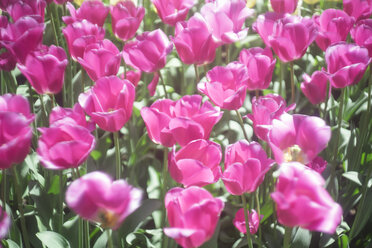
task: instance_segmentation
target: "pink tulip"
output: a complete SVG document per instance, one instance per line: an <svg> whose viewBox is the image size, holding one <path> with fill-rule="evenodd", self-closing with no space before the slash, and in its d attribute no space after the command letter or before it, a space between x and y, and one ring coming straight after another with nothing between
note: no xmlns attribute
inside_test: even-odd
<svg viewBox="0 0 372 248"><path fill-rule="evenodd" d="M272 122L272 127L268 134L268 141L274 155L276 162L279 164L296 161L305 164L310 162L317 157L317 156L322 150L326 148L331 136L331 129L323 120L318 117L313 116L297 115L282 114L279 119L274 119Z"/></svg>
<svg viewBox="0 0 372 248"><path fill-rule="evenodd" d="M353 16L357 21L362 19L366 19L369 18L372 13L372 0L343 0L343 9L349 16Z"/></svg>
<svg viewBox="0 0 372 248"><path fill-rule="evenodd" d="M248 32L248 28L242 29L245 19L253 14L253 10L246 7L246 0L233 0L229 1L223 0L217 0L212 3L208 3L203 6L200 11L203 16L208 24L212 28L213 32L212 33L213 37L218 44L231 43L241 40L245 38Z"/></svg>
<svg viewBox="0 0 372 248"><path fill-rule="evenodd" d="M16 59L12 53L5 48L4 47L1 43L1 39L0 41L0 70L8 71L12 71L15 67L17 62ZM8 20L6 16L0 16L0 37L2 36L1 32L3 32L2 30L6 29L9 23L8 24Z"/></svg>
<svg viewBox="0 0 372 248"><path fill-rule="evenodd" d="M240 232L245 233L247 232L246 227L246 225L244 213L244 209L242 208L238 210L233 221L234 226L240 231ZM252 209L250 214L248 211L248 214L249 230L251 234L255 234L257 231L259 226L260 220L260 218L257 213L254 209Z"/></svg>
<svg viewBox="0 0 372 248"><path fill-rule="evenodd" d="M271 5L274 11L278 13L292 13L296 10L298 2L298 0L270 0Z"/></svg>
<svg viewBox="0 0 372 248"><path fill-rule="evenodd" d="M222 179L228 192L234 195L241 195L247 192L251 193L254 192L264 179L266 172L270 169L273 164L273 160L267 158L267 156L265 152L259 144L255 142L249 143L245 141L239 141L227 147L225 153L225 170L223 174Z"/></svg>
<svg viewBox="0 0 372 248"><path fill-rule="evenodd" d="M1 209L0 210L0 240L4 239L7 235L9 231L11 224L11 219L9 215L7 214L5 210ZM4 202L3 204L5 204Z"/></svg>
<svg viewBox="0 0 372 248"><path fill-rule="evenodd" d="M11 5L7 7L7 11L12 18L14 22L18 20L20 18L24 16L30 16L34 15L36 16L40 16L40 20L42 24L44 21L44 17L46 4L45 0L23 0L21 1L17 1L15 2Z"/></svg>
<svg viewBox="0 0 372 248"><path fill-rule="evenodd" d="M319 16L314 16L313 19L318 28L319 32L316 38L316 42L319 47L324 51L331 45L336 43L340 41L345 41L350 30L353 26L355 20L348 15L344 11L335 9L327 9Z"/></svg>
<svg viewBox="0 0 372 248"><path fill-rule="evenodd" d="M243 64L247 67L248 71L248 80L247 84L248 86L248 90L260 90L267 89L271 81L273 72L275 67L276 59L274 59L270 48L268 46L264 49L257 47L247 49L243 49L240 53L239 58L239 62Z"/></svg>
<svg viewBox="0 0 372 248"><path fill-rule="evenodd" d="M248 72L246 67L242 64L235 62L233 62L224 67L222 66L217 66L208 72L206 76L206 81L203 81L198 84L198 90L209 97L214 104L222 108L222 109L235 110L239 109L243 104L246 96L246 92L248 77Z"/></svg>
<svg viewBox="0 0 372 248"><path fill-rule="evenodd" d="M0 112L6 111L9 112L13 112L21 114L27 119L30 124L34 119L34 115L30 111L30 106L28 101L24 96L18 95L7 94L0 96Z"/></svg>
<svg viewBox="0 0 372 248"><path fill-rule="evenodd" d="M120 77L122 79L126 79L130 81L136 88L137 86L139 81L140 81L142 73L140 72L142 71L138 71L134 70L135 71L127 71L126 74L126 78L124 77L124 73L121 74Z"/></svg>
<svg viewBox="0 0 372 248"><path fill-rule="evenodd" d="M82 218L91 221L101 223L102 228L110 228L114 230L119 228L124 219L139 207L142 197L142 191L129 185L126 181L122 179L114 181L105 173L98 171L93 171L72 182L67 189L66 194L66 202L68 206Z"/></svg>
<svg viewBox="0 0 372 248"><path fill-rule="evenodd" d="M107 76L116 75L119 70L121 59L121 55L118 49L110 40L104 39L105 40L90 44L86 46L83 57L78 57L77 60L83 67L86 71L90 78L94 81L102 77Z"/></svg>
<svg viewBox="0 0 372 248"><path fill-rule="evenodd" d="M156 8L158 14L162 21L167 24L173 26L175 26L177 22L186 20L187 15L189 10L194 6L197 1L195 0L151 0L152 4L153 3Z"/></svg>
<svg viewBox="0 0 372 248"><path fill-rule="evenodd" d="M325 58L327 66L327 70L332 87L339 88L343 88L347 86L357 84L362 78L364 73L371 62L371 58L369 56L367 48L361 47L355 44L339 43L329 47L326 51Z"/></svg>
<svg viewBox="0 0 372 248"><path fill-rule="evenodd" d="M16 58L17 62L24 63L26 58L28 54L34 50L41 44L42 40L43 32L44 28L44 24L37 21L33 18L29 16L19 18L16 22L8 24L5 28L0 28L0 46L4 47Z"/></svg>
<svg viewBox="0 0 372 248"><path fill-rule="evenodd" d="M168 99L158 100L149 107L145 107L141 109L141 115L146 125L150 139L155 143L170 147L177 143L183 146L196 139L208 139L213 126L219 121L222 115L218 108L214 108L211 103L207 101L202 104L202 97L199 95L186 95L177 101L173 101Z"/></svg>
<svg viewBox="0 0 372 248"><path fill-rule="evenodd" d="M120 1L114 6L110 6L110 10L112 18L112 30L115 35L120 39L124 41L131 39L136 33L143 18L146 10L142 7L136 7L134 3L130 0L126 0L124 1Z"/></svg>
<svg viewBox="0 0 372 248"><path fill-rule="evenodd" d="M284 17L284 14L280 14L275 12L267 12L264 14L262 14L258 16L256 21L252 25L253 30L259 34L261 38L264 42L266 46L270 47L269 36L273 35L274 28L274 24L279 20Z"/></svg>
<svg viewBox="0 0 372 248"><path fill-rule="evenodd" d="M186 22L181 22L177 23L175 30L175 37L173 38L173 42L176 48L178 54L183 63L188 64L193 64L200 65L210 63L215 59L216 48L219 46L214 41L212 35L212 31L206 22L206 20L199 14L197 13Z"/></svg>
<svg viewBox="0 0 372 248"><path fill-rule="evenodd" d="M65 52L63 48L52 45L53 46L48 47L44 46L40 48L41 49L30 53L27 57L24 64L18 64L19 69L33 87L38 94L55 94L59 93L62 89L63 84L64 80L64 75L66 67L68 63L67 57Z"/></svg>
<svg viewBox="0 0 372 248"><path fill-rule="evenodd" d="M325 101L327 96L327 92L328 76L324 71L315 71L311 76L311 78L306 72L303 76L303 80L304 80L301 84L301 89L303 93L313 105L315 105ZM331 87L329 87L328 95L329 95L331 91Z"/></svg>
<svg viewBox="0 0 372 248"><path fill-rule="evenodd" d="M286 62L296 60L302 57L305 53L309 45L313 42L317 35L317 29L312 19L305 17L304 18L297 16L286 15L285 17L279 20L274 24L273 29L273 34L267 38L270 44L270 45L281 61Z"/></svg>
<svg viewBox="0 0 372 248"><path fill-rule="evenodd" d="M65 37L71 57L76 61L78 57L83 57L84 51L87 45L103 40L105 35L105 30L97 25L89 22L85 20L79 22L75 22L62 29L62 31Z"/></svg>
<svg viewBox="0 0 372 248"><path fill-rule="evenodd" d="M339 204L335 202L324 188L325 182L320 174L309 169L299 163L286 163L281 166L280 170L280 174L277 180L276 190L271 195L277 206L277 215L279 223L289 227L297 226L312 231L316 231L333 234L341 221L342 215L342 210Z"/></svg>
<svg viewBox="0 0 372 248"><path fill-rule="evenodd" d="M372 19L365 19L367 20L362 20L357 23L355 27L351 30L351 35L356 44L360 45L358 46L363 46L367 48L369 52L369 56L372 57Z"/></svg>
<svg viewBox="0 0 372 248"><path fill-rule="evenodd" d="M122 80L115 76L110 76L108 77L103 77L97 80L95 86L86 93L81 93L79 97L79 103L85 111L100 128L106 131L113 132L119 131L129 119L131 117L135 95L135 89L132 83L127 80Z"/></svg>
<svg viewBox="0 0 372 248"><path fill-rule="evenodd" d="M189 143L176 152L176 148L174 146L172 151L169 155L169 171L172 178L177 182L184 185L185 187L196 186L203 186L214 183L221 177L221 167L219 166L222 156L221 147L216 143L208 140L198 139Z"/></svg>
<svg viewBox="0 0 372 248"><path fill-rule="evenodd" d="M102 2L103 1L95 0L90 0L88 1L84 1L78 10L76 10L74 6L70 3L68 2L66 6L69 10L71 16L66 16L62 17L63 21L68 25L78 21L86 20L93 24L96 24L101 27L103 26L106 18L109 12L109 8L105 6Z"/></svg>
<svg viewBox="0 0 372 248"><path fill-rule="evenodd" d="M168 236L176 240L176 242L184 248L191 248L198 247L211 238L213 234L220 215L224 207L222 200L215 198L205 189L194 186L184 189L177 187L169 190L165 197L165 206L167 213L169 224L170 227L164 228L164 233Z"/></svg>
<svg viewBox="0 0 372 248"><path fill-rule="evenodd" d="M324 159L318 156L309 163L305 165L320 174L325 170L328 164Z"/></svg>
<svg viewBox="0 0 372 248"><path fill-rule="evenodd" d="M273 119L278 119L283 113L291 111L295 108L295 103L286 108L286 102L281 96L272 94L267 94L269 95L258 97L260 98L253 97L252 102L252 114L246 116L251 119L253 123L254 134L255 133L257 137L267 142L267 135L271 127Z"/></svg>
<svg viewBox="0 0 372 248"><path fill-rule="evenodd" d="M8 7L9 6L19 1L20 0L3 0L1 1L0 2L0 9L2 9L3 11L7 11L6 10Z"/></svg>

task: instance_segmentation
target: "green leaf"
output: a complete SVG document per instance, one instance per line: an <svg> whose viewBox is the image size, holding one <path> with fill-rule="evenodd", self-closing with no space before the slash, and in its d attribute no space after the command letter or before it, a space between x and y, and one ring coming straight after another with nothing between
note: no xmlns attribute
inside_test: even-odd
<svg viewBox="0 0 372 248"><path fill-rule="evenodd" d="M311 242L311 238L312 236L311 232L305 229L299 228L298 229L293 239L292 243L292 247L309 247Z"/></svg>
<svg viewBox="0 0 372 248"><path fill-rule="evenodd" d="M57 233L50 231L43 231L45 232L40 232L36 234L36 235L45 246L49 248L70 248L70 245L68 241L61 235Z"/></svg>
<svg viewBox="0 0 372 248"><path fill-rule="evenodd" d="M59 182L59 176L55 175L54 174L51 185L48 191L48 194L52 194L57 195L60 193Z"/></svg>
<svg viewBox="0 0 372 248"><path fill-rule="evenodd" d="M358 172L354 171L349 171L344 173L343 172L342 176L352 181L361 186L362 186L361 177Z"/></svg>
<svg viewBox="0 0 372 248"><path fill-rule="evenodd" d="M8 240L5 241L7 244L9 248L20 248L18 244L13 241L8 239Z"/></svg>

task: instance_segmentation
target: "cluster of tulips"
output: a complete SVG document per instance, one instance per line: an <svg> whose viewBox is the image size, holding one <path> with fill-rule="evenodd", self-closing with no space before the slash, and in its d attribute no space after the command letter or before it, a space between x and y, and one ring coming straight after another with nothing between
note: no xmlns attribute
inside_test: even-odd
<svg viewBox="0 0 372 248"><path fill-rule="evenodd" d="M120 131L131 118L136 99L136 90L147 84L149 98L154 99L153 104L139 108L149 139L165 151L162 179L163 218L167 217L168 223L162 226L164 234L186 248L199 247L212 237L227 202L207 191L211 185L221 181L229 195L240 196L241 203L232 224L242 233L246 233L249 247L266 245L255 236L262 220L260 190L270 190L260 187L265 180L273 186L269 194L275 204L277 221L286 228L283 246L289 246L292 227L299 227L312 231L334 234L342 220L343 210L328 192L322 173L329 166L331 180L335 175L336 165L319 156L331 140L331 128L327 123L327 103L333 91L340 89L340 106L335 146L339 145L344 89L357 84L361 80L372 60L372 2L363 0L343 0L343 9L326 9L319 15L303 18L298 0L272 0L268 2L272 10L257 16L250 31L258 33L264 46L240 49L236 61L229 61L229 47L247 38L249 18L255 15L244 0L211 0L203 2L200 9L195 9L197 0L151 0L164 27L172 32L170 37L161 29L140 32L146 9L131 0L121 0L108 5L98 0L84 1L79 7L65 0L1 0L0 43L1 94L0 99L0 164L3 182L7 169L12 168L15 176L14 189L20 182L14 165L20 164L35 150L43 170L63 171L72 181L68 180L65 195L65 201L60 203L63 215L64 204L83 219L100 224L103 229L117 230L124 220L140 206L145 194L144 190L132 186L123 179L129 177L124 170L120 145ZM116 174L111 176L104 172L94 171L81 176L79 168L84 165L99 141L99 129L112 134L115 151ZM167 58L173 52L184 65L194 65L196 92L179 97L169 89L169 83L164 75ZM325 67L309 75L305 73L299 87L306 98L299 99L294 78L294 61L301 59L314 41L324 53ZM214 128L223 117L224 111L236 115L245 139L225 144L212 137ZM278 63L288 63L291 74L289 105L283 96L265 91L271 86L275 68ZM29 84L28 99L20 94L10 94L11 72L18 69ZM297 113L296 108L300 100L324 106L323 118ZM7 203L2 199L0 238L5 238L11 223L5 207ZM22 193L17 193L24 247L30 247L21 201ZM42 44L46 29L45 12L46 8L54 41L52 45ZM216 60L216 51L225 51L226 65L209 66ZM241 116L249 92L253 92L250 102L251 110L246 116ZM75 68L80 68L81 87L72 84ZM35 115L36 106L32 91L39 95L40 115ZM121 48L108 38L107 32L113 33ZM246 132L247 123L251 124L253 131L251 135ZM286 88L280 80L279 92ZM248 208L246 192L252 200ZM52 107L48 110L44 101L49 101ZM205 70L202 78L199 70L202 66ZM369 94L367 112L371 111ZM60 173L61 184L67 184ZM60 12L64 14L60 19L56 18ZM168 182L168 173L174 181Z"/></svg>

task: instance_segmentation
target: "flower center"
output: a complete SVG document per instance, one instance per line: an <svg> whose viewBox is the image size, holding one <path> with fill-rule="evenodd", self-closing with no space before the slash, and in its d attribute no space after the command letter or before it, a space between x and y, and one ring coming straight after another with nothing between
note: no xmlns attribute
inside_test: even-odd
<svg viewBox="0 0 372 248"><path fill-rule="evenodd" d="M299 162L303 164L305 164L306 160L306 156L298 145L294 145L294 146L288 148L284 150L284 161L287 162Z"/></svg>
<svg viewBox="0 0 372 248"><path fill-rule="evenodd" d="M115 213L108 210L101 210L98 214L98 218L100 223L103 228L111 228L115 227L119 219L119 216Z"/></svg>

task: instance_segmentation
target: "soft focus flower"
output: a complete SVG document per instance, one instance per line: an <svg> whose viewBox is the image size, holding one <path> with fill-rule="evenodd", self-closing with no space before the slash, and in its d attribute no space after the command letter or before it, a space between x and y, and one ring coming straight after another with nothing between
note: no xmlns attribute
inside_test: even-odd
<svg viewBox="0 0 372 248"><path fill-rule="evenodd" d="M44 22L44 17L46 4L45 0L23 0L21 1L17 1L15 2L11 5L7 7L7 11L12 18L14 22L18 20L20 18L24 16L31 16L33 15L42 17L40 19L40 23Z"/></svg>
<svg viewBox="0 0 372 248"><path fill-rule="evenodd" d="M219 111L219 108L214 108L210 102L206 101L203 104L201 95L186 95L177 101L173 101L168 99L158 100L149 107L143 107L141 110L141 115L146 125L149 137L155 143L170 147L177 143L183 146L196 139L208 139L213 127L220 119L223 113Z"/></svg>
<svg viewBox="0 0 372 248"><path fill-rule="evenodd" d="M253 14L253 10L247 8L245 0L232 0L228 1L224 0L218 0L206 4L202 7L200 11L203 16L208 24L212 29L212 33L213 37L218 44L228 43L232 43L245 38L248 32L248 28L242 29L245 19Z"/></svg>
<svg viewBox="0 0 372 248"><path fill-rule="evenodd" d="M261 145L256 142L249 143L245 141L239 141L228 146L225 152L225 170L223 174L222 179L228 192L234 195L241 195L247 192L254 192L264 179L266 172L270 169L273 164L273 160L267 158L267 156Z"/></svg>
<svg viewBox="0 0 372 248"><path fill-rule="evenodd" d="M161 20L165 23L172 26L175 26L177 22L186 20L187 15L189 10L193 7L196 2L196 0L151 0L151 1L154 5Z"/></svg>
<svg viewBox="0 0 372 248"><path fill-rule="evenodd" d="M343 88L347 86L356 84L362 79L363 75L371 61L367 48L361 47L355 44L348 44L342 42L329 47L326 51L325 55L325 59L327 66L327 70L332 87L339 88Z"/></svg>
<svg viewBox="0 0 372 248"><path fill-rule="evenodd" d="M138 70L128 70L126 73L125 77L123 72L121 75L120 73L120 78L122 79L126 79L130 81L135 87L137 86L139 81L140 81L142 73Z"/></svg>
<svg viewBox="0 0 372 248"><path fill-rule="evenodd" d="M68 2L66 6L69 10L71 16L63 16L62 18L64 22L68 25L78 21L86 20L92 23L102 27L109 12L109 8L105 6L102 2L103 1L95 0L91 0L87 1L84 1L78 10L76 10L74 6L70 3Z"/></svg>
<svg viewBox="0 0 372 248"><path fill-rule="evenodd" d="M21 114L31 123L32 122L34 118L34 113L33 115L30 111L30 106L28 101L25 97L21 95L6 94L1 96L0 97L0 110L1 112L5 111L9 112L13 112Z"/></svg>
<svg viewBox="0 0 372 248"><path fill-rule="evenodd" d="M24 63L25 64L18 64L19 69L33 87L38 94L55 94L59 93L62 89L63 84L64 80L64 75L66 67L68 63L67 57L65 52L63 48L52 45L51 47L43 46L39 49L32 52L28 55Z"/></svg>
<svg viewBox="0 0 372 248"><path fill-rule="evenodd" d="M256 97L253 97L252 102L252 114L247 115L248 118L252 120L254 132L256 136L265 141L267 141L267 134L271 127L272 121L273 119L277 119L284 113L293 110L295 107L295 103L286 108L286 102L281 96L273 94L267 94L269 95L262 96L257 99Z"/></svg>
<svg viewBox="0 0 372 248"><path fill-rule="evenodd" d="M6 237L9 231L11 224L11 219L9 215L1 208L0 211L0 240L1 240ZM4 203L3 203L1 204L6 204Z"/></svg>
<svg viewBox="0 0 372 248"><path fill-rule="evenodd" d="M67 123L60 122L47 128L39 128L41 135L38 142L38 148L37 150L38 156L43 166L48 169L57 170L61 170L71 168L75 168L81 165L87 158L90 153L94 148L96 143L95 139L88 129L74 123Z"/></svg>
<svg viewBox="0 0 372 248"><path fill-rule="evenodd" d="M328 164L322 157L319 156L317 157L307 164L305 165L308 167L317 172L321 174L326 168Z"/></svg>
<svg viewBox="0 0 372 248"><path fill-rule="evenodd" d="M214 60L217 46L218 46L214 41L212 35L212 31L206 22L206 20L199 14L197 13L186 22L181 22L177 23L175 30L175 35L173 39L173 42L176 48L178 54L183 63L188 64L193 64L200 65L210 63Z"/></svg>
<svg viewBox="0 0 372 248"><path fill-rule="evenodd" d="M120 1L113 6L110 7L111 16L112 22L112 29L114 34L119 38L124 41L126 41L130 39L134 36L138 29L140 24L141 23L145 13L145 9L142 7L136 7L134 3L130 0L126 0L124 1Z"/></svg>
<svg viewBox="0 0 372 248"><path fill-rule="evenodd" d="M324 71L315 71L311 76L311 77L307 74L306 73L302 76L304 81L301 84L301 89L303 93L313 105L318 104L325 101L327 96L327 92L328 76ZM329 87L329 91L328 96L331 91L331 87Z"/></svg>
<svg viewBox="0 0 372 248"><path fill-rule="evenodd" d="M20 0L3 0L1 1L0 2L0 9L4 10L5 12L7 8L7 7L17 2L18 1Z"/></svg>
<svg viewBox="0 0 372 248"><path fill-rule="evenodd" d="M280 14L275 12L266 12L266 13L259 15L256 20L252 25L253 30L258 33L263 41L264 41L265 45L270 47L269 38L273 33L274 25L278 20L284 17L284 14Z"/></svg>
<svg viewBox="0 0 372 248"><path fill-rule="evenodd" d="M78 57L77 59L79 63L83 66L90 78L94 81L102 77L107 76L116 75L119 70L121 59L121 55L118 49L110 40L104 39L105 40L90 44L86 46L83 57Z"/></svg>
<svg viewBox="0 0 372 248"><path fill-rule="evenodd" d="M274 59L270 48L266 47L265 49L258 47L254 47L249 49L243 49L240 53L239 58L239 62L243 64L247 67L248 71L248 80L247 84L248 86L248 90L260 90L267 89L271 81L273 72L275 67L276 59Z"/></svg>
<svg viewBox="0 0 372 248"><path fill-rule="evenodd" d="M317 33L317 29L312 19L305 17L294 16L290 15L286 15L285 17L279 20L274 24L273 29L273 34L268 37L268 41L273 50L277 54L281 61L286 62L296 60L302 57L305 53L309 45L313 42L316 37Z"/></svg>
<svg viewBox="0 0 372 248"><path fill-rule="evenodd" d="M292 13L296 10L297 6L298 0L270 0L271 5L274 11L278 13Z"/></svg>
<svg viewBox="0 0 372 248"><path fill-rule="evenodd" d="M189 143L176 152L175 146L170 154L169 152L169 171L172 178L177 182L182 184L186 187L193 186L203 186L214 183L221 177L221 168L219 165L221 160L222 154L220 145L214 142L202 139L198 139Z"/></svg>
<svg viewBox="0 0 372 248"><path fill-rule="evenodd" d="M277 180L276 190L271 195L277 206L277 213L278 221L282 224L289 227L297 226L312 231L316 231L333 234L341 221L342 215L342 210L339 204L335 202L324 188L325 182L323 178L320 174L309 169L299 163L286 163L281 166L280 170L280 174Z"/></svg>
<svg viewBox="0 0 372 248"><path fill-rule="evenodd" d="M369 18L372 13L372 0L343 0L343 9L349 16L353 16L356 20L356 21Z"/></svg>
<svg viewBox="0 0 372 248"><path fill-rule="evenodd" d="M222 200L215 198L206 190L197 186L194 186L184 189L177 187L169 190L165 197L165 206L168 218L169 227L164 228L164 233L168 236L176 240L176 242L184 248L191 248L198 247L212 237L220 215L224 207Z"/></svg>
<svg viewBox="0 0 372 248"><path fill-rule="evenodd" d="M246 67L242 64L235 62L233 62L224 67L222 66L217 66L208 72L206 76L206 81L203 81L198 84L198 90L209 97L214 104L222 108L222 109L235 110L239 109L243 105L246 95L247 84L248 78L248 72Z"/></svg>
<svg viewBox="0 0 372 248"><path fill-rule="evenodd" d="M244 209L242 208L238 210L233 221L234 226L240 231L240 232L245 233L247 232L246 227L244 212ZM259 226L260 220L260 218L257 213L254 209L252 209L250 214L248 211L248 218L249 226L249 230L251 234L255 234L257 231Z"/></svg>
<svg viewBox="0 0 372 248"><path fill-rule="evenodd" d="M315 40L318 46L324 51L331 45L336 43L340 41L345 41L354 23L354 20L342 10L332 9L327 9L319 16L313 16L314 21L318 28L319 32Z"/></svg>
<svg viewBox="0 0 372 248"><path fill-rule="evenodd" d="M122 179L114 181L106 174L98 171L94 171L85 175L71 183L67 189L66 194L66 202L69 207L84 219L100 223L103 228L110 228L114 230L120 227L125 218L137 209L140 205L142 194L141 190L128 185L126 181Z"/></svg>
<svg viewBox="0 0 372 248"><path fill-rule="evenodd" d="M310 162L317 157L317 156L322 150L326 148L331 136L331 129L320 117L302 115L294 114L296 115L282 114L279 119L274 119L272 122L272 126L268 134L268 141L274 155L276 161L279 165L285 162L292 162L296 161L305 164Z"/></svg>
<svg viewBox="0 0 372 248"><path fill-rule="evenodd" d="M367 48L369 52L369 56L372 57L372 19L365 19L367 20L362 20L356 23L356 25L350 32L352 37L356 44L360 45L358 46L363 46Z"/></svg>

